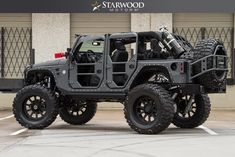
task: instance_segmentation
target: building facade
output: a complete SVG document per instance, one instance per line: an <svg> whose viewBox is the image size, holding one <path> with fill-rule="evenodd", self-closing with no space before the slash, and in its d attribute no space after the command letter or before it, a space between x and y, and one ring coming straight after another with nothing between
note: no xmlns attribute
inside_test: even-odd
<svg viewBox="0 0 235 157"><path fill-rule="evenodd" d="M162 26L167 26L170 31L180 34L186 37L194 46L198 40L209 37L214 37L219 38L223 41L229 56L229 76L227 94L211 95L211 100L214 106L218 108L235 108L235 104L233 102L233 96L235 93L235 87L233 86L234 72L233 64L234 52L234 20L234 13L124 13L55 13L13 13L15 14L0 13L1 41L1 69L5 69L1 71L1 78L19 78L23 76L20 73L24 67L25 64L31 62L31 49L35 49L35 61L36 63L52 59L54 58L54 52L59 52L64 51L73 44L75 38L75 34L101 34L118 32L141 31L156 31ZM12 100L15 94L0 94L0 106L5 107L11 106Z"/></svg>

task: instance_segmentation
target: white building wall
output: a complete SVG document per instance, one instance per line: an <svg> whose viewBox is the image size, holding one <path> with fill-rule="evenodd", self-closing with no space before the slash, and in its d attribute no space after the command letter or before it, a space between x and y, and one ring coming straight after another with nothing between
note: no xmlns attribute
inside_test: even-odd
<svg viewBox="0 0 235 157"><path fill-rule="evenodd" d="M172 32L172 13L132 13L131 16L131 31L137 31L135 32L146 31L156 31L160 29L158 28L165 26Z"/></svg>
<svg viewBox="0 0 235 157"><path fill-rule="evenodd" d="M54 53L57 52L62 52L66 51L67 48L70 47L70 14L68 13L33 13L32 16L32 41L33 45L32 46L35 50L35 61L36 63L54 59Z"/></svg>
<svg viewBox="0 0 235 157"><path fill-rule="evenodd" d="M131 31L136 32L145 31L149 31L151 26L149 25L151 25L150 22L150 14L146 13L132 13L131 16Z"/></svg>
<svg viewBox="0 0 235 157"><path fill-rule="evenodd" d="M172 23L173 25L172 13L152 13L150 14L151 18L151 24L150 26L152 31L158 31L159 29L160 28L164 26L165 28L166 26L171 33L172 31L172 27L173 27Z"/></svg>

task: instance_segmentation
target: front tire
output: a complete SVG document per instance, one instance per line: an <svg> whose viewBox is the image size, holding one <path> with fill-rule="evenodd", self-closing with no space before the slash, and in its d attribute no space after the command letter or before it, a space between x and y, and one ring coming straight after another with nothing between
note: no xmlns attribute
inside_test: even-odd
<svg viewBox="0 0 235 157"><path fill-rule="evenodd" d="M61 119L68 123L68 124L77 125L82 125L86 123L91 120L94 116L97 110L97 103L93 102L77 101L79 102L77 102L73 100L68 100L63 103L65 103L61 109L59 114L60 114Z"/></svg>
<svg viewBox="0 0 235 157"><path fill-rule="evenodd" d="M23 126L30 129L41 129L47 127L54 122L58 114L58 107L57 103L56 98L53 92L45 87L40 85L30 85L25 87L19 91L14 99L13 106L13 113L17 121Z"/></svg>
<svg viewBox="0 0 235 157"><path fill-rule="evenodd" d="M127 122L132 129L139 133L144 134L156 134L166 129L171 123L173 119L174 115L174 103L170 95L165 89L160 86L152 84L144 84L136 87L129 92L127 99L125 103L124 112Z"/></svg>
<svg viewBox="0 0 235 157"><path fill-rule="evenodd" d="M173 124L178 127L183 128L194 128L199 126L205 122L209 116L211 108L210 100L209 99L208 95L204 94L200 95L195 95L194 99L192 102L191 108L186 112L184 112L187 104L187 98L188 96L176 98L177 107L177 111L174 117Z"/></svg>

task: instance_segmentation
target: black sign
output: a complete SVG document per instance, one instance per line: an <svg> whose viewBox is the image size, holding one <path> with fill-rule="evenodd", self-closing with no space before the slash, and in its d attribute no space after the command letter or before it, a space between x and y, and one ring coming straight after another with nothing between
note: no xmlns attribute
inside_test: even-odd
<svg viewBox="0 0 235 157"><path fill-rule="evenodd" d="M172 12L235 12L235 0L1 0L0 7L0 12L11 13L41 13L39 12L46 13L70 13L74 12L79 13L121 13L119 12L128 13L128 12L135 13L160 13L165 12L163 13Z"/></svg>

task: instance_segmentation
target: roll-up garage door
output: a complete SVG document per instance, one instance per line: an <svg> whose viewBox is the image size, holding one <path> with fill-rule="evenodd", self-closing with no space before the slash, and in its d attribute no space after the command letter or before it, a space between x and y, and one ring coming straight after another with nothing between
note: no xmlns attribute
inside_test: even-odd
<svg viewBox="0 0 235 157"><path fill-rule="evenodd" d="M105 13L107 14L102 13L98 13L90 14L92 13L87 14L81 13L73 13L75 14L71 14L71 43L75 42L74 41L75 34L90 34L95 35L108 33L123 32L128 32L130 31L131 23L130 14L116 13Z"/></svg>
<svg viewBox="0 0 235 157"><path fill-rule="evenodd" d="M233 27L233 14L229 13L175 13L173 17L173 23L174 27Z"/></svg>
<svg viewBox="0 0 235 157"><path fill-rule="evenodd" d="M32 17L31 15L33 14L27 13L0 13L0 26L3 27L31 27L32 23Z"/></svg>

